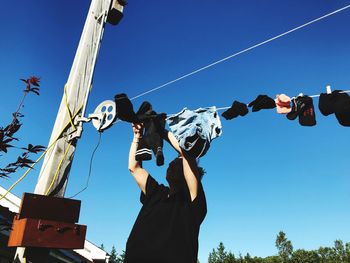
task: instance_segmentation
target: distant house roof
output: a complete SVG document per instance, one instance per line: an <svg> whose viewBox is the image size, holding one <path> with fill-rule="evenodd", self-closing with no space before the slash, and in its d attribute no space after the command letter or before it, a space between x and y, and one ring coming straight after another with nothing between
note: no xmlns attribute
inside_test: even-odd
<svg viewBox="0 0 350 263"><path fill-rule="evenodd" d="M108 262L109 254L97 246L85 239L84 249L77 249L73 251L91 262ZM21 199L9 192L4 199L0 200L0 214L4 217L12 220L14 214L19 213L20 203L21 205ZM7 190L0 186L0 196L4 195ZM64 253L64 250L59 250L63 253ZM6 230L7 234L10 233Z"/></svg>

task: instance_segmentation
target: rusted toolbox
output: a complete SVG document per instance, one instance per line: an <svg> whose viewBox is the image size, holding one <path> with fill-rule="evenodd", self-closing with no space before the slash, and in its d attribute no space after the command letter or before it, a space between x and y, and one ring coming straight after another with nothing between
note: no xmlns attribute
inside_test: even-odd
<svg viewBox="0 0 350 263"><path fill-rule="evenodd" d="M36 247L49 248L72 249L79 249L84 248L84 244L87 227L84 225L78 225L79 215L81 202L77 200L24 193L19 214L15 216L8 243L8 247Z"/></svg>

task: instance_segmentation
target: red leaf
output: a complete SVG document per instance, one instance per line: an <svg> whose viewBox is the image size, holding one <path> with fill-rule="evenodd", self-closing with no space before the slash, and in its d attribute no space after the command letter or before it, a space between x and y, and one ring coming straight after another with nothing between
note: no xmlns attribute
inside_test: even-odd
<svg viewBox="0 0 350 263"><path fill-rule="evenodd" d="M16 169L18 168L4 168L5 169L0 169L2 171L8 173L12 173L16 172ZM10 165L11 164L7 165L7 167Z"/></svg>
<svg viewBox="0 0 350 263"><path fill-rule="evenodd" d="M39 86L40 80L40 78L35 76L31 76L28 80L28 82L35 86L39 87L40 85Z"/></svg>
<svg viewBox="0 0 350 263"><path fill-rule="evenodd" d="M40 90L37 88L32 88L28 91L31 92L32 92L38 95L40 95L38 91Z"/></svg>
<svg viewBox="0 0 350 263"><path fill-rule="evenodd" d="M0 173L0 177L4 178L5 177L9 177L8 174L1 172Z"/></svg>
<svg viewBox="0 0 350 263"><path fill-rule="evenodd" d="M11 115L16 119L20 117L24 117L24 115L19 112L15 112Z"/></svg>
<svg viewBox="0 0 350 263"><path fill-rule="evenodd" d="M6 144L9 142L13 141L13 138L10 138L5 140L2 142Z"/></svg>
<svg viewBox="0 0 350 263"><path fill-rule="evenodd" d="M5 128L6 131L8 131L7 134L8 136L12 137L12 135L18 131L20 129L21 125L18 120L15 120L12 124Z"/></svg>
<svg viewBox="0 0 350 263"><path fill-rule="evenodd" d="M4 143L0 143L0 153L2 151L6 153L7 153L7 148L13 147L14 146Z"/></svg>
<svg viewBox="0 0 350 263"><path fill-rule="evenodd" d="M35 162L27 158L18 157L17 163L22 164L31 164Z"/></svg>
<svg viewBox="0 0 350 263"><path fill-rule="evenodd" d="M39 145L34 146L31 144L29 144L27 148L21 148L21 149L29 151L27 152L36 153L44 151L46 148L46 147Z"/></svg>

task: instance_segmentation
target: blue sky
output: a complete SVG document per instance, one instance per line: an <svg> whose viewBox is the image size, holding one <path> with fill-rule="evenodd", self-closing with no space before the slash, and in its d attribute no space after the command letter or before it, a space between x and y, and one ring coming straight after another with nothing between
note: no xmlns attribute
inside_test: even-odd
<svg viewBox="0 0 350 263"><path fill-rule="evenodd" d="M203 180L208 204L208 214L201 228L199 260L206 263L209 252L221 242L234 253L248 253L258 256L267 256L277 253L274 245L275 237L280 230L284 230L296 248L314 249L320 246L331 246L336 238L349 241L350 231L348 226L350 193L348 128L340 126L334 116L325 117L316 109L317 127L302 127L269 109L229 121L222 118L223 135L212 143L210 150L200 162L207 172ZM94 85L89 101L87 112L91 114L99 103L123 91L132 97L191 71L349 4L349 1L316 1L271 0L223 1L194 0L185 2L152 0L148 1L131 1L125 10L125 17L116 28L107 24L94 76ZM175 113L186 107L192 109L214 105L218 107L229 106L233 100L249 103L259 94L266 94L272 97L281 92L293 96L301 92L308 94L320 94L328 83L335 89L349 89L350 43L349 29L350 11L349 9L310 26L134 101L136 109L145 100L150 101L157 112ZM1 93L3 97L1 108L1 125L7 125L21 97L22 83L18 80L34 74L42 77L41 96L29 96L23 111L25 116L20 134L22 144L30 143L47 145L80 36L90 2L86 0L72 1L29 1L3 2L0 20L1 39L0 44ZM114 244L119 252L125 248L125 242L140 208L138 188L127 170L127 158L132 135L130 123L118 123L103 134L101 144L95 156L89 188L78 196L82 201L80 222L88 225L87 238L97 244L103 243L108 251ZM98 139L98 133L87 123L77 149L66 194L70 196L83 188L86 182L90 157ZM33 192L39 171L39 167L12 191L19 196L25 192ZM144 165L158 181L165 183L165 167L156 167L154 160ZM176 155L169 147L165 146L166 164ZM7 187L22 174L18 173L9 180L2 180L0 185ZM8 157L0 160L3 165L16 154L14 149ZM318 99L313 101L317 109Z"/></svg>

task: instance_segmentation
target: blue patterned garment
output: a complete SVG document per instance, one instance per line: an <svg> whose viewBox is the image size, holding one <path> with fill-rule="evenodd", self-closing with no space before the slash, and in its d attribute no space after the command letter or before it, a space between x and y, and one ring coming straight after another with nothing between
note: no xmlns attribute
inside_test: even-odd
<svg viewBox="0 0 350 263"><path fill-rule="evenodd" d="M166 120L172 132L178 141L181 148L191 156L191 157L198 158L205 155L209 148L212 140L218 137L222 134L222 129L221 122L218 115L216 111L216 106L205 108L200 108L196 110L192 111L186 108L185 108L179 113L168 116Z"/></svg>

